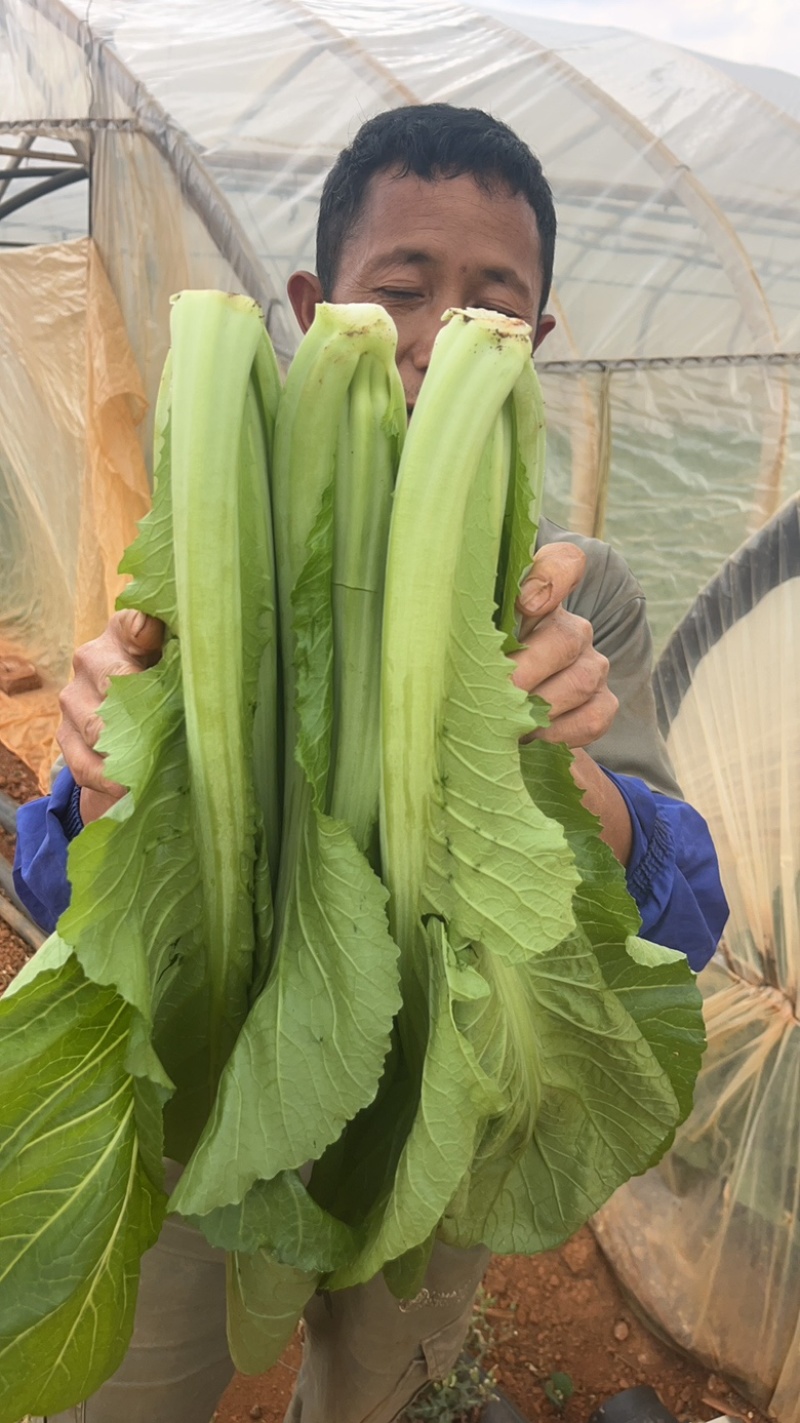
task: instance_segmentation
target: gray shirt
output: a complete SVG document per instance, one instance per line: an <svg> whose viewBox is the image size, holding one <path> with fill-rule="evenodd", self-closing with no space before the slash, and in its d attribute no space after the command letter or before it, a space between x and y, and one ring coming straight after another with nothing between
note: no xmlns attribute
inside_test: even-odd
<svg viewBox="0 0 800 1423"><path fill-rule="evenodd" d="M579 587L564 601L565 609L590 621L594 631L594 647L610 660L609 687L619 700L619 708L609 732L586 749L596 762L614 772L641 778L651 789L682 799L658 724L651 682L653 650L643 590L620 555L600 540L569 532L542 515L536 546L556 542L572 542L586 554L586 573Z"/></svg>

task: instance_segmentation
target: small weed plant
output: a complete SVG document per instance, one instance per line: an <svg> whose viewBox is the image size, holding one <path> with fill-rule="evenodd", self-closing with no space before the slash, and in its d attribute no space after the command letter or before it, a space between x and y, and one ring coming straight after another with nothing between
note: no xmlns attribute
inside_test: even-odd
<svg viewBox="0 0 800 1423"><path fill-rule="evenodd" d="M464 1354L447 1377L429 1384L409 1406L402 1418L402 1423L478 1423L482 1409L495 1395L495 1369L485 1367L485 1359L509 1332L499 1331L487 1312L496 1306L496 1300L481 1287L476 1297Z"/></svg>
<svg viewBox="0 0 800 1423"><path fill-rule="evenodd" d="M555 1372L543 1384L544 1391L548 1399L561 1413L564 1409L566 1404L574 1392L574 1385L570 1376L564 1373Z"/></svg>

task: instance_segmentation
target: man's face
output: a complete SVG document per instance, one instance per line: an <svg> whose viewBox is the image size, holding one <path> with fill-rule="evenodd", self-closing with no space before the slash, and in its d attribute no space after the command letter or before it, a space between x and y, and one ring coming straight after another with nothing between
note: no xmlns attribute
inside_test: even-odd
<svg viewBox="0 0 800 1423"><path fill-rule="evenodd" d="M444 312L451 307L480 307L496 310L530 322L536 346L553 326L552 318L538 319L542 283L539 236L534 213L522 194L511 195L503 185L487 191L467 175L428 181L414 175L398 176L387 170L372 177L358 223L344 244L332 296L335 302L375 302L387 309L398 329L397 361L410 412L414 407Z"/></svg>

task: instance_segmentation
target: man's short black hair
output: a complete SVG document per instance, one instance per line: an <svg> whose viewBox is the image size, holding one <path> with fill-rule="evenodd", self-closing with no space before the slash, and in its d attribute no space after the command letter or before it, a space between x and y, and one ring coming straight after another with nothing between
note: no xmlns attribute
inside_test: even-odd
<svg viewBox="0 0 800 1423"><path fill-rule="evenodd" d="M317 227L317 274L324 294L329 300L337 277L342 250L361 213L370 180L376 173L391 170L402 176L412 174L425 180L469 175L488 190L501 183L513 194L521 193L535 213L541 248L542 278L541 314L550 292L554 257L556 218L551 190L536 156L506 124L478 109L434 103L396 108L380 114L364 123L351 143L339 155L324 184Z"/></svg>

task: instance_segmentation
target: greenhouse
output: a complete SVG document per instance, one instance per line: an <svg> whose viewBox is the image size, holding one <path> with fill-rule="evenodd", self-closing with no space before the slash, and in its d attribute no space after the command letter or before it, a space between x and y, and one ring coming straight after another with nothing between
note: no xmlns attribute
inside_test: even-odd
<svg viewBox="0 0 800 1423"><path fill-rule="evenodd" d="M657 686L664 728L683 789L713 827L733 916L722 949L704 978L710 1050L695 1112L662 1166L621 1190L596 1226L604 1248L643 1310L692 1355L733 1378L782 1423L800 1423L800 1284L796 1162L800 1117L797 981L800 964L800 825L798 716L800 424L799 78L702 57L625 31L538 19L534 0L407 0L401 4L338 0L100 0L0 0L0 666L30 668L32 679L0 690L0 739L47 784L57 754L58 690L68 679L74 649L103 630L122 584L116 567L150 501L154 409L169 338L170 295L190 287L246 292L261 305L279 361L287 367L300 338L284 289L293 270L314 268L315 218L325 174L364 119L390 107L438 100L485 109L508 122L538 154L554 191L559 225L551 310L557 325L536 356L547 412L547 514L562 526L605 539L623 554L645 590L659 663Z"/></svg>

